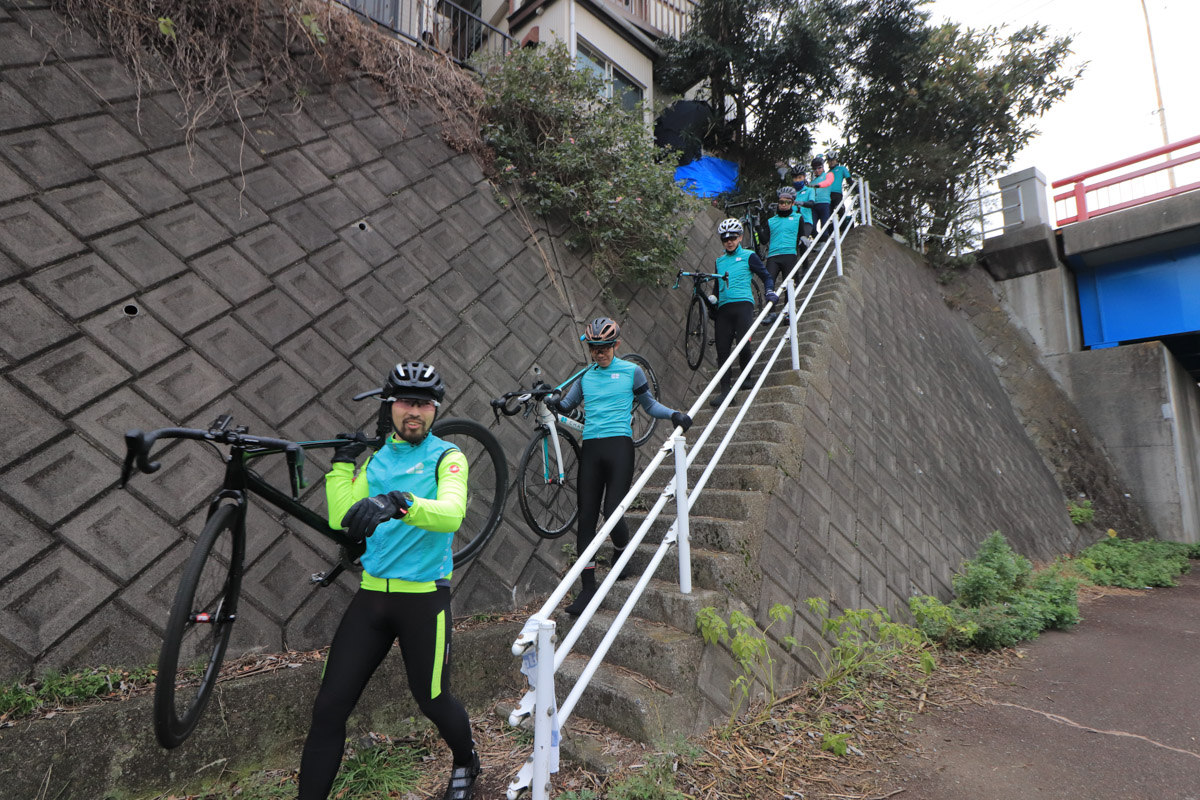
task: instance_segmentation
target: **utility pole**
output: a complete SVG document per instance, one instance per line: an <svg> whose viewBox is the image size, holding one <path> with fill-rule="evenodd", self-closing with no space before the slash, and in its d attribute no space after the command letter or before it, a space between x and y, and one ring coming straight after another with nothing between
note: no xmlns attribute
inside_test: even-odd
<svg viewBox="0 0 1200 800"><path fill-rule="evenodd" d="M1164 146L1170 145L1165 110L1162 98L1157 69L1156 60L1147 8L1145 0L1141 1L1145 22L1150 53L1156 98L1158 106L1157 110L1160 120ZM1168 172L1169 188L1176 189L1176 185L1173 167ZM1169 152L1166 156L1167 161L1172 160Z"/></svg>

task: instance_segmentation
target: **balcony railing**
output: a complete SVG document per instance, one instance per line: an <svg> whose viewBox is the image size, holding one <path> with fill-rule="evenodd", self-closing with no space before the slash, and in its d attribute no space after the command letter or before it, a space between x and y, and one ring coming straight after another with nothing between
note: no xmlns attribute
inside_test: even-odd
<svg viewBox="0 0 1200 800"><path fill-rule="evenodd" d="M503 55L509 48L511 37L450 0L338 0L342 4L421 47L446 54L461 65L471 56L480 51Z"/></svg>
<svg viewBox="0 0 1200 800"><path fill-rule="evenodd" d="M607 7L614 8L624 16L658 37L679 38L687 29L692 11L696 5L695 0L601 0Z"/></svg>

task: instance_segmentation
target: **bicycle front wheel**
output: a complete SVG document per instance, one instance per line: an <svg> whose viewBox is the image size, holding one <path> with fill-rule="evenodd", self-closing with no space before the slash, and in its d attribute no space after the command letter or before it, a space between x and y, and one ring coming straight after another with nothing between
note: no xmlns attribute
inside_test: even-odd
<svg viewBox="0 0 1200 800"><path fill-rule="evenodd" d="M635 399L632 404L631 419L632 436L635 447L640 446L650 439L659 420L649 415ZM652 395L659 400L659 383L653 369L646 358L636 353L631 353L623 356L624 359L641 367L648 381Z"/></svg>
<svg viewBox="0 0 1200 800"><path fill-rule="evenodd" d="M185 567L171 610L158 662L154 707L154 722L157 739L164 748L172 749L181 744L194 730L215 686L236 617L244 551L244 531L239 524L240 506L224 504L209 518Z"/></svg>
<svg viewBox="0 0 1200 800"><path fill-rule="evenodd" d="M494 435L483 425L472 420L460 418L447 418L436 421L431 430L432 434L458 447L466 456L468 463L468 492L466 517L454 537L452 545L454 567L458 568L476 556L496 531L502 519L507 499L508 472L506 459L500 444Z"/></svg>
<svg viewBox="0 0 1200 800"><path fill-rule="evenodd" d="M548 427L539 429L526 447L519 465L519 504L525 520L539 537L551 539L558 538L570 530L578 516L577 477L580 449L573 436L565 430L556 427L562 462L558 463Z"/></svg>
<svg viewBox="0 0 1200 800"><path fill-rule="evenodd" d="M707 340L707 311L702 299L698 296L693 295L687 314L685 333L685 354L688 366L694 371L698 369L703 359Z"/></svg>

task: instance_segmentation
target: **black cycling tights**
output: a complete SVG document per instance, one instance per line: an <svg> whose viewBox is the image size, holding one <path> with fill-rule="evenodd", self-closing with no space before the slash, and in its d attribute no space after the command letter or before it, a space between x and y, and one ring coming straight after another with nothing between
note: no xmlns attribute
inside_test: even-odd
<svg viewBox="0 0 1200 800"><path fill-rule="evenodd" d="M628 435L602 438L584 439L578 470L578 548L580 553L590 544L595 534L603 499L603 510L606 517L610 515L631 487L634 473L634 444ZM629 541L628 529L623 517L612 530L612 539L614 546L623 548Z"/></svg>
<svg viewBox="0 0 1200 800"><path fill-rule="evenodd" d="M325 667L322 683L314 705L311 727L303 751L299 781L299 800L326 800L342 759L348 718L371 676L398 638L411 693L422 711L435 725L451 749L456 766L472 764L473 743L469 717L463 705L449 693L451 628L450 589L444 586L431 593L386 593L360 589L347 608L334 638Z"/></svg>
<svg viewBox="0 0 1200 800"><path fill-rule="evenodd" d="M730 302L719 307L715 320L715 342L718 364L723 364L728 358L736 341L746 334L754 317L754 307L752 302ZM743 372L749 362L752 350L749 344L739 353L739 362ZM734 377L731 369L721 379L722 389L728 389L731 385Z"/></svg>

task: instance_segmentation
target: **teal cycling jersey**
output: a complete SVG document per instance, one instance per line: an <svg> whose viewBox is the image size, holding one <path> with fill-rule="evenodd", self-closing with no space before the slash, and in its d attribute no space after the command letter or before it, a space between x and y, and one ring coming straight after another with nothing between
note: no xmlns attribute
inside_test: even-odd
<svg viewBox="0 0 1200 800"><path fill-rule="evenodd" d="M797 243L802 215L793 210L785 216L777 215L771 217L768 222L769 242L768 258L778 255L795 255L797 251Z"/></svg>
<svg viewBox="0 0 1200 800"><path fill-rule="evenodd" d="M833 173L827 171L815 176L809 186L813 188L816 194L816 203L829 203L831 199L830 195L834 177Z"/></svg>
<svg viewBox="0 0 1200 800"><path fill-rule="evenodd" d="M751 272L759 275L768 291L773 290L773 283L757 253L740 246L731 253L726 252L716 258L714 273L729 277L727 282L724 277L717 281L719 292L718 306L722 306L735 302L754 302Z"/></svg>
<svg viewBox="0 0 1200 800"><path fill-rule="evenodd" d="M811 224L813 221L811 208L800 206L805 202L817 202L815 190L810 185L806 185L803 189L799 190L795 202L797 208L799 208L803 217L803 221Z"/></svg>
<svg viewBox="0 0 1200 800"><path fill-rule="evenodd" d="M631 415L635 389L644 387L647 383L644 374L636 364L615 357L607 368L593 364L583 375L578 384L586 406L583 440L619 436L632 437ZM640 387L635 384L639 376L641 381Z"/></svg>
<svg viewBox="0 0 1200 800"><path fill-rule="evenodd" d="M834 176L834 181L830 188L830 192L842 193L843 189L843 184L845 179L851 177L851 172L843 165L839 164L831 170Z"/></svg>
<svg viewBox="0 0 1200 800"><path fill-rule="evenodd" d="M453 444L429 434L417 446L393 436L370 458L356 478L352 465L335 463L326 481L331 513L337 505L337 520L330 521L337 528L345 512L346 494L363 497L390 491L404 491L414 496L413 504L407 516L381 523L367 540L367 546L361 560L365 573L378 578L416 582L428 582L446 578L453 570L452 543L455 531L461 523L466 503L445 502L439 493L439 469L446 463L448 481L462 480L461 500L465 501L466 460ZM365 486L355 488L351 485L365 479ZM428 506L428 513L419 506ZM405 520L428 527L420 527Z"/></svg>

